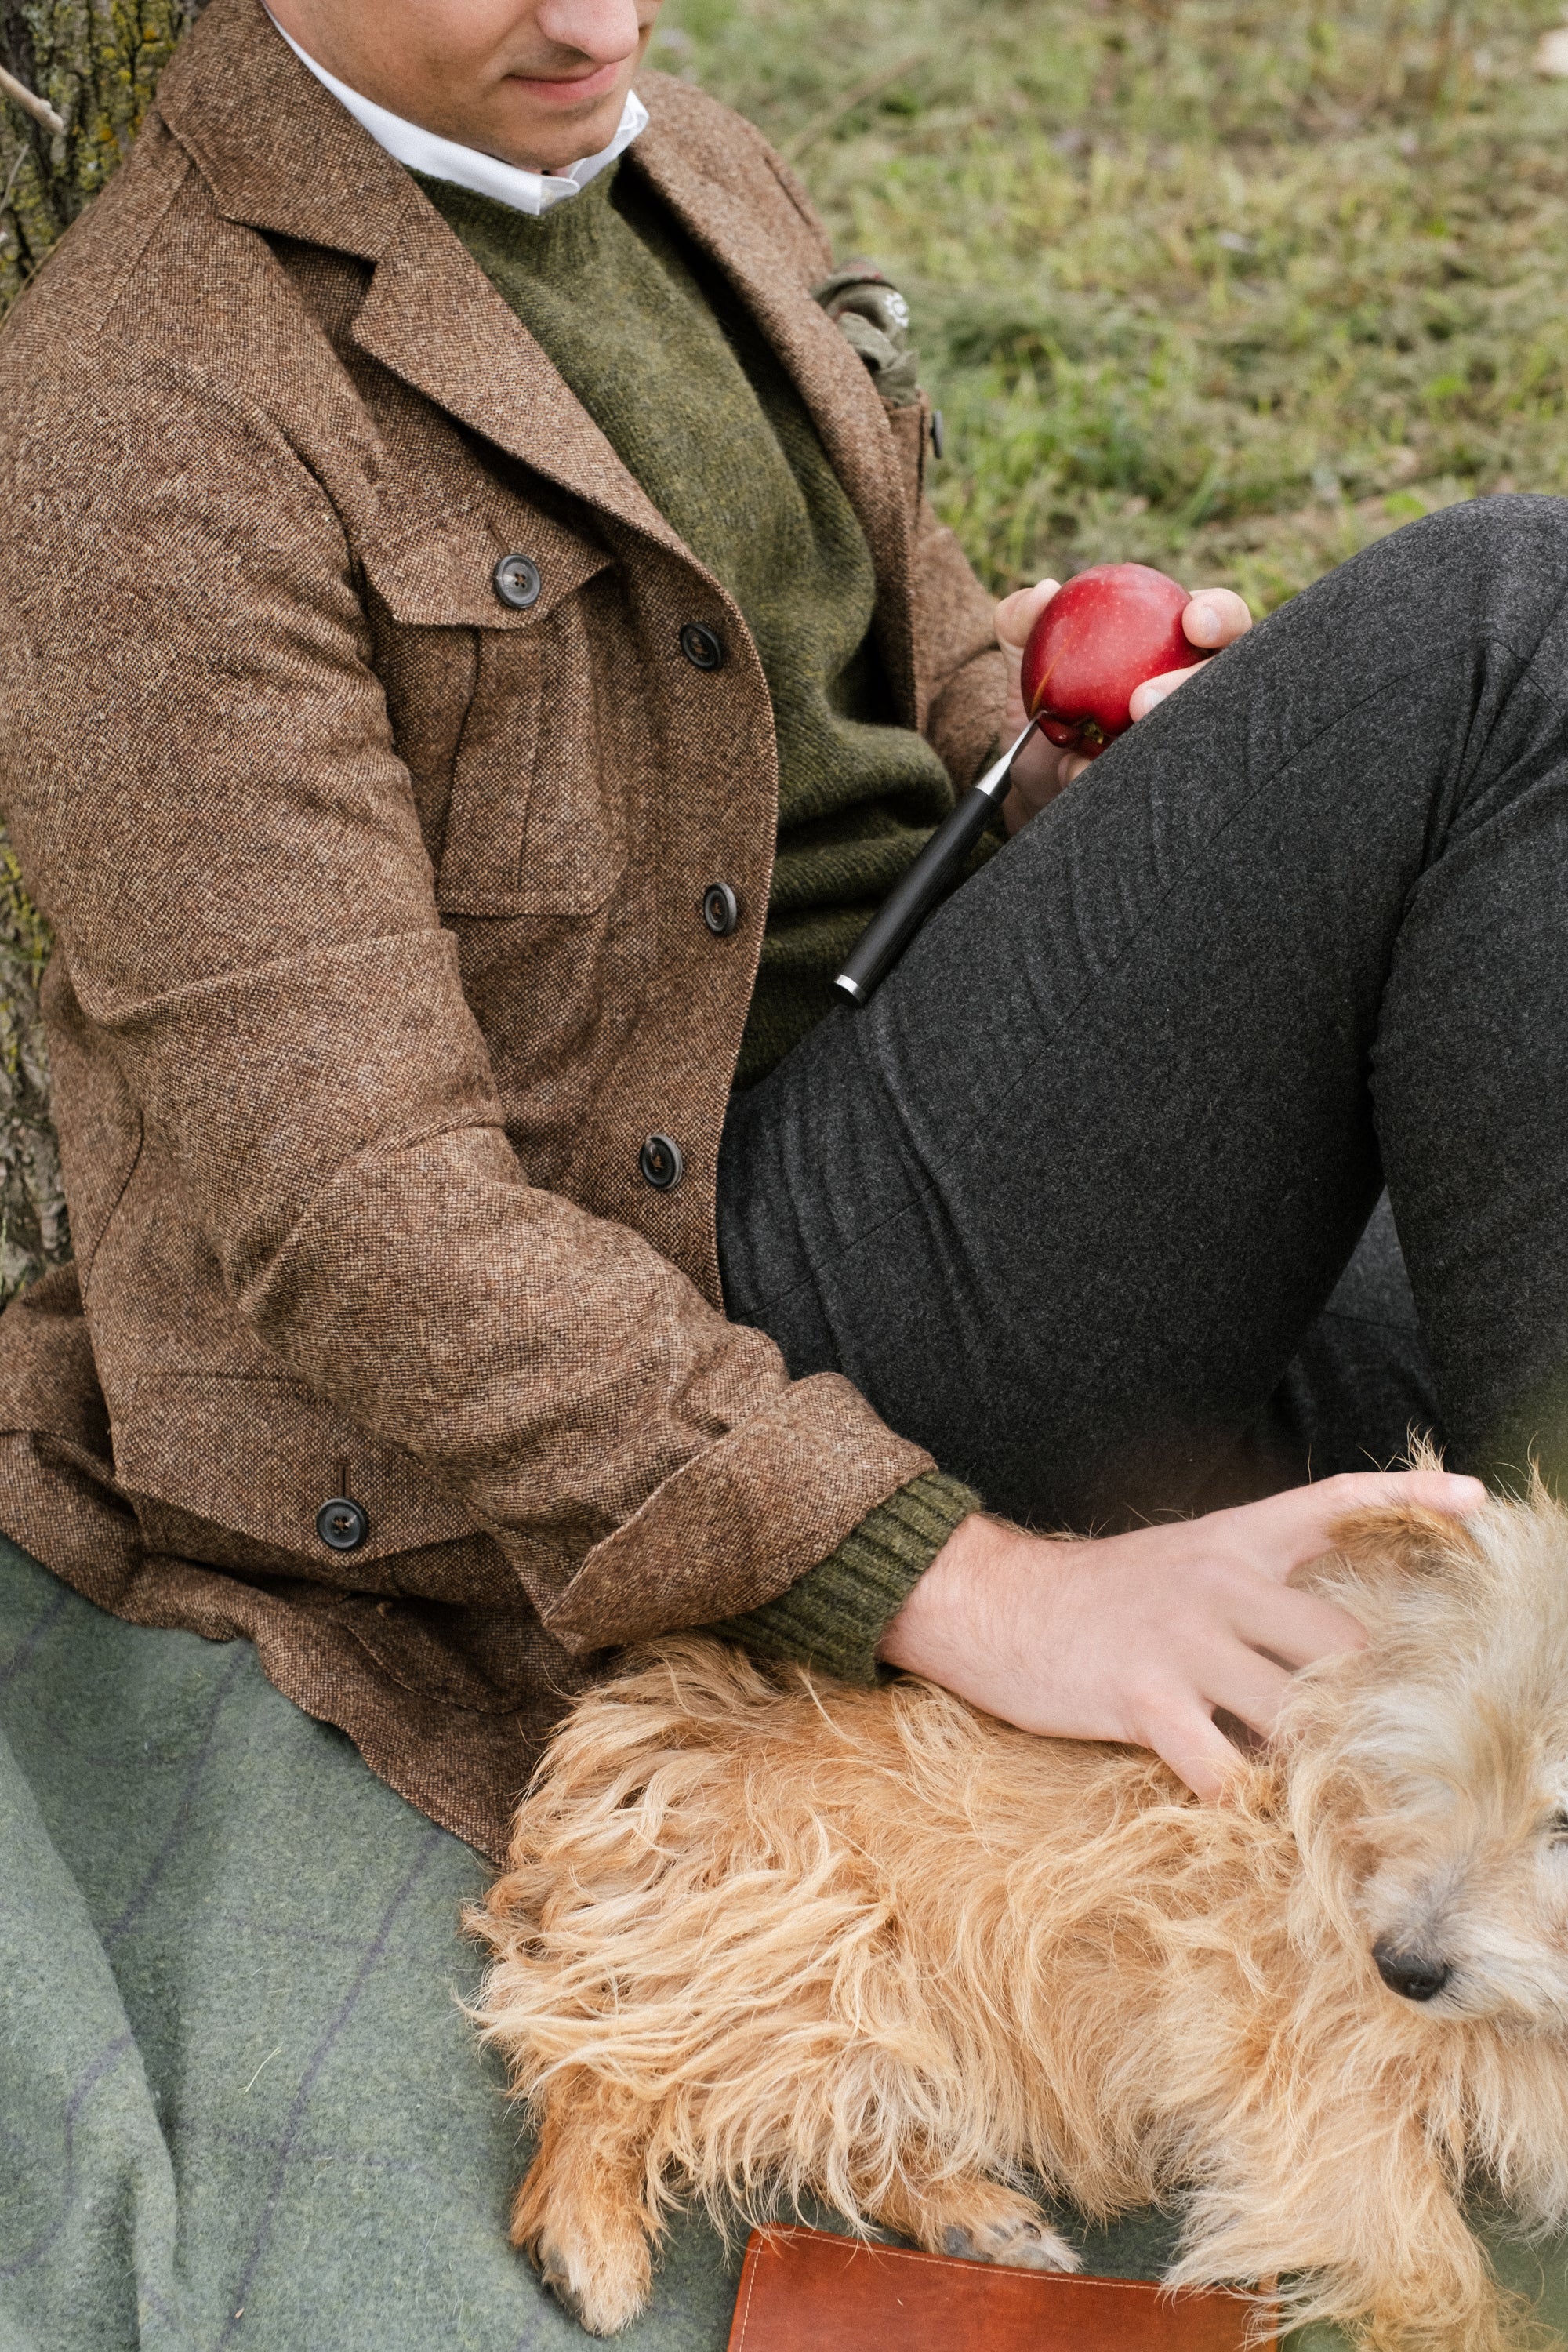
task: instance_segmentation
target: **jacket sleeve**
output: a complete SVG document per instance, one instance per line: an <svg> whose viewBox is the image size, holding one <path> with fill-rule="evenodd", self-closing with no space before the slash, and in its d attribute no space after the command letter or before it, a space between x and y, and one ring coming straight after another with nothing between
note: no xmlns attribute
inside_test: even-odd
<svg viewBox="0 0 1568 2352"><path fill-rule="evenodd" d="M831 1554L877 1506L931 1466L835 1374L793 1382L771 1341L726 1319L642 1236L531 1184L508 1140L482 1035L460 986L454 938L441 927L409 777L396 753L342 524L324 489L263 413L163 354L120 349L111 370L67 370L0 431L0 777L16 847L85 1016L109 1039L133 1108L176 1176L179 1218L214 1258L228 1299L268 1362L420 1460L495 1538L553 1634L578 1650L745 1612L774 1596Z"/></svg>
<svg viewBox="0 0 1568 2352"><path fill-rule="evenodd" d="M707 1629L752 1651L827 1670L843 1680L868 1685L883 1676L875 1654L882 1636L924 1572L962 1522L983 1507L979 1494L938 1470L931 1470L895 1493L868 1515L834 1554L768 1603Z"/></svg>
<svg viewBox="0 0 1568 2352"><path fill-rule="evenodd" d="M922 497L913 536L913 606L925 730L960 792L967 787L1002 748L1006 673L995 635L992 600L978 582L952 530L941 523Z"/></svg>
<svg viewBox="0 0 1568 2352"><path fill-rule="evenodd" d="M915 400L882 401L902 476L910 538L910 605L919 724L944 762L957 792L965 790L1000 747L1005 714L1005 668L995 635L993 601L975 575L953 531L938 520L927 494L931 413L929 397L922 390Z"/></svg>

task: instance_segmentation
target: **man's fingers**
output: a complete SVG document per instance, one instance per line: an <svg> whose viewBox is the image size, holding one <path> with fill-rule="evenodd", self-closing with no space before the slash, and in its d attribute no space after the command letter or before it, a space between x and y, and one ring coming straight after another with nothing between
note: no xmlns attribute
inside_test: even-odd
<svg viewBox="0 0 1568 2352"><path fill-rule="evenodd" d="M1004 817L1008 835L1014 834L1047 804L1071 778L1065 771L1067 755L1037 735L1019 753L1014 764L1010 789L1004 803Z"/></svg>
<svg viewBox="0 0 1568 2352"><path fill-rule="evenodd" d="M1026 716L1022 700L1021 672L1024 650L1034 624L1058 591L1059 583L1047 578L1001 601L994 609L994 623L1005 669L1005 725L1011 736L1022 730Z"/></svg>
<svg viewBox="0 0 1568 2352"><path fill-rule="evenodd" d="M1197 673L1205 665L1198 663L1190 667L1163 673L1142 682L1133 690L1129 706L1131 718L1135 722L1145 717L1164 699Z"/></svg>
<svg viewBox="0 0 1568 2352"><path fill-rule="evenodd" d="M1272 1731L1292 1676L1284 1668L1239 1640L1215 1654L1205 1675L1205 1696L1212 1705L1222 1707L1266 1738Z"/></svg>
<svg viewBox="0 0 1568 2352"><path fill-rule="evenodd" d="M1140 1743L1152 1749L1202 1801L1210 1801L1219 1797L1244 1762L1238 1751L1214 1723L1203 1706L1195 1700L1186 1704L1173 1703L1159 1716L1138 1726L1135 1735Z"/></svg>
<svg viewBox="0 0 1568 2352"><path fill-rule="evenodd" d="M1322 1483L1353 1490L1345 1507L1375 1507L1380 1501L1390 1506L1417 1507L1464 1517L1482 1507L1489 1499L1487 1488L1479 1477L1439 1470L1356 1474L1343 1474L1340 1478Z"/></svg>
<svg viewBox="0 0 1568 2352"><path fill-rule="evenodd" d="M1417 1507L1464 1516L1482 1507L1487 1492L1479 1480L1453 1473L1417 1471L1393 1473L1349 1473L1269 1497L1225 1515L1232 1523L1232 1532L1245 1542L1256 1565L1279 1579L1319 1558L1330 1548L1331 1530L1340 1518L1357 1509Z"/></svg>
<svg viewBox="0 0 1568 2352"><path fill-rule="evenodd" d="M1048 577L1026 589L1015 592L996 604L994 616L996 636L1005 653L1019 659L1033 625L1058 589L1060 583Z"/></svg>
<svg viewBox="0 0 1568 2352"><path fill-rule="evenodd" d="M1267 1652L1290 1668L1299 1668L1326 1656L1352 1653L1364 1647L1366 1633L1358 1620L1340 1606L1318 1595L1271 1583L1255 1584L1251 1595L1244 1595L1233 1616L1234 1629L1243 1643Z"/></svg>
<svg viewBox="0 0 1568 2352"><path fill-rule="evenodd" d="M1183 616L1184 632L1193 645L1209 651L1215 651L1236 640L1252 627L1252 614L1242 597L1226 588L1197 592L1189 601Z"/></svg>

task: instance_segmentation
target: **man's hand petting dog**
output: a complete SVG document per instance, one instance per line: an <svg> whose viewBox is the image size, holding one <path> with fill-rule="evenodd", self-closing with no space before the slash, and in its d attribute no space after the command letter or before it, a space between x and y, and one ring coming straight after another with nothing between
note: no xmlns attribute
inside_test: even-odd
<svg viewBox="0 0 1568 2352"><path fill-rule="evenodd" d="M1487 1499L1479 1480L1445 1472L1349 1474L1200 1517L1089 1540L1037 1538L978 1514L960 1525L888 1627L877 1653L885 1663L920 1674L1002 1719L1038 1735L1135 1744L1154 1750L1202 1800L1218 1797L1239 1758L1213 1717L1218 1708L1266 1738L1293 1673L1321 1659L1363 1647L1363 1629L1340 1607L1288 1585L1289 1575L1331 1550L1333 1526L1352 1511L1403 1502L1464 1517Z"/></svg>
<svg viewBox="0 0 1568 2352"><path fill-rule="evenodd" d="M1253 618L1244 600L1233 591L1214 588L1195 593L1183 614L1184 631L1200 657L1192 665L1147 680L1136 689L1130 703L1133 721L1141 719L1202 667L1205 659L1247 632ZM1037 734L1015 761L1012 787L1003 809L1008 833L1016 832L1091 763L1083 754L1058 750ZM1003 600L994 610L995 629L1008 670L1006 740L1021 732L1026 719L1019 681L1024 650L1034 624L1058 590L1059 583L1047 578Z"/></svg>

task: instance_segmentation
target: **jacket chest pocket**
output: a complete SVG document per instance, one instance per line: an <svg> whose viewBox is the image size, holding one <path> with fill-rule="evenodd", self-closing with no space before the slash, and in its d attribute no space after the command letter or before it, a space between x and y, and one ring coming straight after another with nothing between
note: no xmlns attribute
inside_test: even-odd
<svg viewBox="0 0 1568 2352"><path fill-rule="evenodd" d="M453 757L449 799L437 865L437 901L442 915L512 917L590 914L605 904L625 866L626 830L616 776L606 772L603 677L605 629L596 625L595 607L615 602L606 551L554 526L523 522L511 548L477 520L467 526L381 541L362 557L369 587L399 632L462 628L477 645L472 693Z"/></svg>
<svg viewBox="0 0 1568 2352"><path fill-rule="evenodd" d="M605 772L605 744L589 591L564 599L530 632L482 632L474 696L455 761L448 815L437 874L437 905L444 914L509 916L593 913L608 898L626 863L625 824L613 777Z"/></svg>

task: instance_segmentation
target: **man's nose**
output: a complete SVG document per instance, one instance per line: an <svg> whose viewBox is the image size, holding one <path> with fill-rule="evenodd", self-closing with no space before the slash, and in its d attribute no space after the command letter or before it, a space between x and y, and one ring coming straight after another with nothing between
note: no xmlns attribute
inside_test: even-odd
<svg viewBox="0 0 1568 2352"><path fill-rule="evenodd" d="M534 20L540 31L557 47L584 55L600 65L626 58L636 50L640 34L636 0L544 0Z"/></svg>

